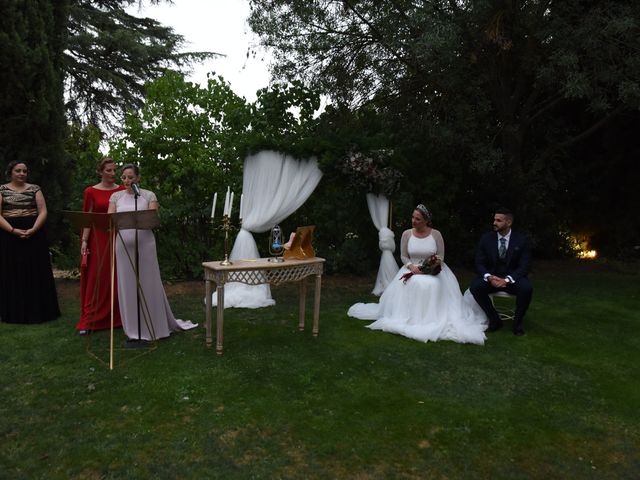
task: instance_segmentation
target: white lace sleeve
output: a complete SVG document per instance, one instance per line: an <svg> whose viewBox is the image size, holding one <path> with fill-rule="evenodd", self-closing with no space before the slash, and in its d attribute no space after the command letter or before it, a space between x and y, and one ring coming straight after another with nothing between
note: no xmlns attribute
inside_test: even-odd
<svg viewBox="0 0 640 480"><path fill-rule="evenodd" d="M402 264L406 267L411 261L408 252L408 243L412 233L412 229L407 229L409 230L404 231L401 238L401 245L400 253Z"/></svg>
<svg viewBox="0 0 640 480"><path fill-rule="evenodd" d="M152 202L156 202L158 201L156 196L154 192L145 189L141 189L141 196L142 196L146 199L149 204Z"/></svg>
<svg viewBox="0 0 640 480"><path fill-rule="evenodd" d="M125 192L125 190L121 190L116 192L115 192L111 195L109 199L109 203L111 203L116 204L118 200L122 197Z"/></svg>
<svg viewBox="0 0 640 480"><path fill-rule="evenodd" d="M442 234L438 231L439 230L434 229L432 231L432 235L436 243L436 255L439 256L444 262L445 250L444 242Z"/></svg>

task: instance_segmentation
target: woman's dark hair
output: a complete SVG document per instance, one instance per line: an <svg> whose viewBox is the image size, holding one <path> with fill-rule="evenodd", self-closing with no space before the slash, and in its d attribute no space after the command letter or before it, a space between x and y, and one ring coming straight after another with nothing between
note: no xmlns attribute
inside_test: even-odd
<svg viewBox="0 0 640 480"><path fill-rule="evenodd" d="M131 164L127 164L122 167L121 172L123 172L127 169L132 169L137 177L138 176L140 175L140 171L138 165L129 163Z"/></svg>
<svg viewBox="0 0 640 480"><path fill-rule="evenodd" d="M23 164L27 167L27 171L29 170L28 166L25 161L15 160L9 163L6 168L5 172L5 176L7 181L11 181L11 173L15 166L19 164Z"/></svg>
<svg viewBox="0 0 640 480"><path fill-rule="evenodd" d="M107 156L106 156L101 159L96 168L96 172L98 176L101 176L102 172L107 164L112 163L115 165L115 161L111 158Z"/></svg>

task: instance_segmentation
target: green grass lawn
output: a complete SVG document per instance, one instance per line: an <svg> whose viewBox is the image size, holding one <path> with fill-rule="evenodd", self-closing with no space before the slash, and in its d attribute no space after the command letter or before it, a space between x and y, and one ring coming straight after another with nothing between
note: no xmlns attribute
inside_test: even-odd
<svg viewBox="0 0 640 480"><path fill-rule="evenodd" d="M485 347L442 342L424 344L391 334L365 329L367 322L346 317L346 311L353 302L372 300L373 278L326 277L323 285L320 336L313 339L310 330L312 301L309 295L306 332L297 332L297 290L293 285L273 288L276 307L254 310L229 309L225 315L225 356L216 357L214 348L205 347L203 287L174 289L170 299L176 316L201 322L201 327L161 341L153 351L124 350L122 332L117 332L115 370L108 370L108 333L102 332L83 339L72 330L79 312L77 284L67 281L59 284L63 316L55 322L33 326L0 324L0 479L256 478L365 479L421 478L458 479L638 478L640 474L640 372L640 277L637 266L567 263L540 264L532 277L535 297L524 324L526 335L518 339L506 328L490 334ZM472 276L465 272L459 276L465 287Z"/></svg>

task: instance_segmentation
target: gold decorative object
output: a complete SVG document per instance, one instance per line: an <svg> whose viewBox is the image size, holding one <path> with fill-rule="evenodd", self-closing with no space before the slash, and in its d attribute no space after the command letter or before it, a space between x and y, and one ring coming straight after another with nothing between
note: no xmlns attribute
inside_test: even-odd
<svg viewBox="0 0 640 480"><path fill-rule="evenodd" d="M220 228L224 231L224 260L219 264L221 265L226 266L234 264L229 259L228 255L229 249L229 232L235 228L231 223L230 216L225 214L222 219L222 223Z"/></svg>
<svg viewBox="0 0 640 480"><path fill-rule="evenodd" d="M299 227L296 230L295 236L289 249L285 250L284 255L284 259L297 259L301 260L315 257L315 251L312 245L312 239L315 225Z"/></svg>

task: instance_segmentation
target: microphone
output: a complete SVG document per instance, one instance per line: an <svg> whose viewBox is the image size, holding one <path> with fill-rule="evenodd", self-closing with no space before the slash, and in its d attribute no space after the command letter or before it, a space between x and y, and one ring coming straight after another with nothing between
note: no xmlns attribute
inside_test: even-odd
<svg viewBox="0 0 640 480"><path fill-rule="evenodd" d="M136 183L132 183L131 186L135 196L138 197L141 195L140 189L138 184Z"/></svg>

